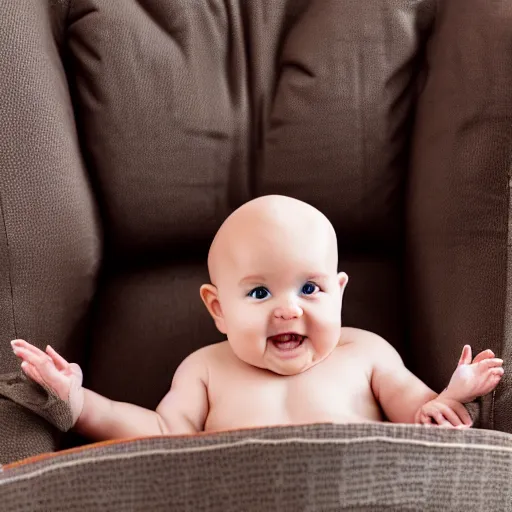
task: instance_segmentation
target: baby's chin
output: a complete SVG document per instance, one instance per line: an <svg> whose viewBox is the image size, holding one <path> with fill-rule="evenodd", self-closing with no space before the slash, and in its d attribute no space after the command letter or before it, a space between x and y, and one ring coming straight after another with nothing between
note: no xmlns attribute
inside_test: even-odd
<svg viewBox="0 0 512 512"><path fill-rule="evenodd" d="M251 366L272 372L274 374L284 376L294 376L306 372L324 360L329 354L320 354L315 351L307 337L303 344L295 350L283 351L276 349L275 345L266 341L266 347L260 347L261 352L257 351L252 353L244 352L238 350L230 343L231 347L236 356L242 361Z"/></svg>
<svg viewBox="0 0 512 512"><path fill-rule="evenodd" d="M277 375L284 376L291 376L298 375L305 372L314 366L316 365L314 364L306 366L304 368L300 369L283 369L279 368L275 369L271 367L265 368L268 370Z"/></svg>
<svg viewBox="0 0 512 512"><path fill-rule="evenodd" d="M292 368L276 368L275 370L271 369L274 373L284 376L289 376L298 375L304 373L313 368L320 363L323 359L322 360L312 361L300 367Z"/></svg>
<svg viewBox="0 0 512 512"><path fill-rule="evenodd" d="M250 360L243 358L239 358L249 365L259 369L268 371L276 375L285 376L292 376L300 374L315 366L319 361L282 361L268 360L264 357L257 361L255 360Z"/></svg>
<svg viewBox="0 0 512 512"><path fill-rule="evenodd" d="M277 375L286 376L292 376L301 374L309 370L321 362L323 359L313 359L310 357L300 360L300 359L289 361L278 361L272 360L263 362L264 368Z"/></svg>

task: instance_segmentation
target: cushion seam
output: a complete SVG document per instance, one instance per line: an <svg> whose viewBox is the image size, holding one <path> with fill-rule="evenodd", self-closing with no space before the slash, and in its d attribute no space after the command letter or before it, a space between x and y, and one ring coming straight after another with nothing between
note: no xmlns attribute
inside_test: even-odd
<svg viewBox="0 0 512 512"><path fill-rule="evenodd" d="M7 270L10 293L11 301L11 308L12 318L14 330L14 334L15 338L18 338L18 331L16 321L14 303L14 297L12 277L12 264L9 237L5 215L3 197L0 190L0 214L2 218L2 222L4 230L6 240L7 256Z"/></svg>

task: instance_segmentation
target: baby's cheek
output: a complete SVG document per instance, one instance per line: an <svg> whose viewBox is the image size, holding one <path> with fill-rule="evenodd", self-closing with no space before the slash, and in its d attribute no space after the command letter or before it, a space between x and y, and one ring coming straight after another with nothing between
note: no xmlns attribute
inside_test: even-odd
<svg viewBox="0 0 512 512"><path fill-rule="evenodd" d="M337 345L341 334L341 317L337 311L332 311L330 315L323 318L323 321L320 326L321 333L321 337L323 344L327 350L331 350L333 345Z"/></svg>
<svg viewBox="0 0 512 512"><path fill-rule="evenodd" d="M341 311L339 303L332 299L330 300L326 300L319 304L314 313L313 318L314 323L316 323L318 328L325 331L330 331L339 329L341 325Z"/></svg>
<svg viewBox="0 0 512 512"><path fill-rule="evenodd" d="M240 306L232 309L229 316L229 330L244 336L250 336L259 332L260 336L264 326L262 321L259 317L258 312L252 311L247 307Z"/></svg>

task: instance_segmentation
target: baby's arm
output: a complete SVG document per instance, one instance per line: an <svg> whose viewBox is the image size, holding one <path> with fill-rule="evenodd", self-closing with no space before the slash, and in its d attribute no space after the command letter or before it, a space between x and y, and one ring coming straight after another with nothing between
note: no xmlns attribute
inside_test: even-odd
<svg viewBox="0 0 512 512"><path fill-rule="evenodd" d="M184 360L178 368L173 379L171 388L154 411L130 404L110 400L89 390L84 389L85 395L84 407L75 427L76 431L87 437L98 440L157 435L177 435L197 433L203 430L205 421L208 411L208 403L206 387L206 367L203 363L201 356L196 352Z"/></svg>
<svg viewBox="0 0 512 512"><path fill-rule="evenodd" d="M171 434L190 434L203 431L205 423L209 410L209 403L207 390L208 382L208 368L203 350L198 350L186 358L179 366L175 373L170 390L164 397L158 406L156 411L163 419Z"/></svg>
<svg viewBox="0 0 512 512"><path fill-rule="evenodd" d="M192 433L201 430L208 407L204 376L205 372L200 356L193 354L182 363L176 373L170 390L155 411L150 410L131 404L113 401L81 386L82 382L81 369L75 364L70 364L52 349L48 347L46 353L22 340L16 340L13 344L14 353L23 360L22 369L32 379L69 403L74 420L74 430L95 441L152 435Z"/></svg>
<svg viewBox="0 0 512 512"><path fill-rule="evenodd" d="M83 388L84 396L84 405L82 411L73 428L77 432L94 441L99 441L168 434L169 432L166 424L160 416L154 411L128 403L111 400L88 389Z"/></svg>
<svg viewBox="0 0 512 512"><path fill-rule="evenodd" d="M367 341L371 343L373 358L373 368L371 382L373 393L387 417L390 421L400 423L415 423L419 421L419 413L424 405L436 399L438 395L407 369L399 355L391 345L376 335L367 332L368 337ZM468 412L462 404L454 400L448 400L439 405L440 411L435 412L442 414L446 421L441 424L450 424L454 426L471 425L471 419Z"/></svg>

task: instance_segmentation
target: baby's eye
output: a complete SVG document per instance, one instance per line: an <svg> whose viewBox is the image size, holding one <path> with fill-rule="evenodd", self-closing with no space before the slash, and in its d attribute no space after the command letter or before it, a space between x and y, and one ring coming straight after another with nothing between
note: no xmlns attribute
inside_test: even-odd
<svg viewBox="0 0 512 512"><path fill-rule="evenodd" d="M267 296L271 293L264 287L261 286L256 288L249 292L248 296L260 300L267 298Z"/></svg>
<svg viewBox="0 0 512 512"><path fill-rule="evenodd" d="M312 282L308 282L304 284L302 288L301 293L305 295L311 295L318 291L319 291L319 287L313 283Z"/></svg>

